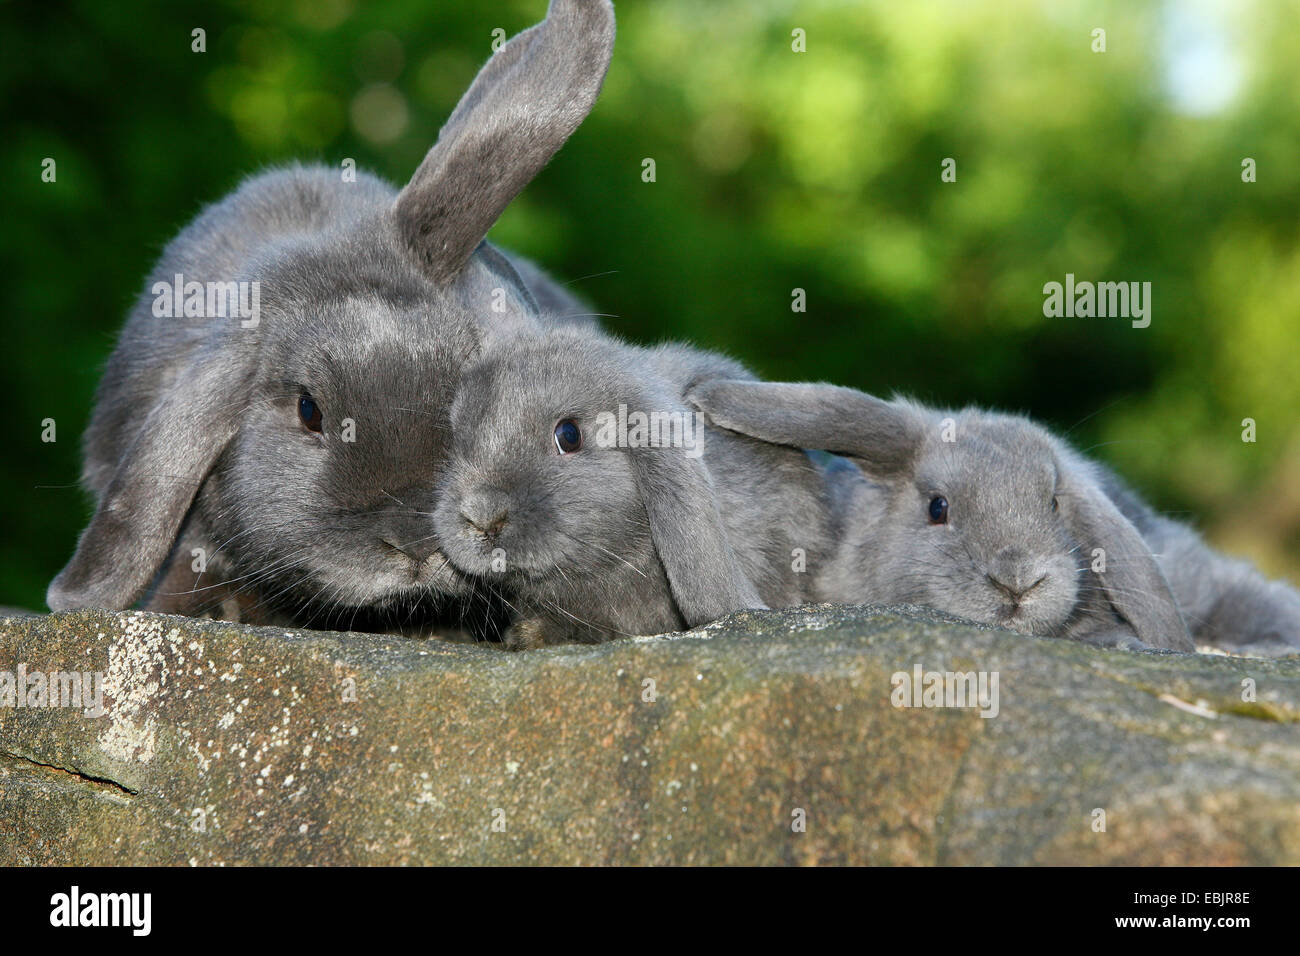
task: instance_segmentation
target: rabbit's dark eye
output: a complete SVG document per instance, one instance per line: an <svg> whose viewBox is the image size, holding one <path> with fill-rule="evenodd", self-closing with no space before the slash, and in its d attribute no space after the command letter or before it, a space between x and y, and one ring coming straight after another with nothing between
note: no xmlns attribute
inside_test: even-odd
<svg viewBox="0 0 1300 956"><path fill-rule="evenodd" d="M948 517L948 512L949 506L945 497L937 496L931 499L928 508L928 513L931 523L936 524L946 524Z"/></svg>
<svg viewBox="0 0 1300 956"><path fill-rule="evenodd" d="M1051 503L1051 507L1053 512L1057 512L1059 509L1059 501L1057 497L1053 496Z"/></svg>
<svg viewBox="0 0 1300 956"><path fill-rule="evenodd" d="M561 455L570 454L579 450L582 445L582 433L577 423L570 418L559 422L556 426L554 432L554 438L556 446Z"/></svg>
<svg viewBox="0 0 1300 956"><path fill-rule="evenodd" d="M310 395L304 394L299 397L298 410L301 421L309 430L320 433L322 429L322 416L318 405Z"/></svg>

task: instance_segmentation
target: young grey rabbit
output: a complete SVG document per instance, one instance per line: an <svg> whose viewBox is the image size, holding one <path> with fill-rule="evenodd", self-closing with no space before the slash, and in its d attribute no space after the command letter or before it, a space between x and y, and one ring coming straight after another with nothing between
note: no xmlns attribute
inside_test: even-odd
<svg viewBox="0 0 1300 956"><path fill-rule="evenodd" d="M653 634L706 623L740 608L799 604L811 599L811 576L802 569L820 562L827 540L825 487L808 455L702 426L681 397L699 382L748 376L744 369L728 359L675 344L641 349L593 333L558 331L543 335L526 331L491 343L481 359L463 374L452 411L452 449L434 519L441 545L454 567L505 601L517 618L504 639L513 648L570 642L592 643L620 635Z"/></svg>
<svg viewBox="0 0 1300 956"><path fill-rule="evenodd" d="M47 591L50 608L127 608L144 597L147 608L283 623L350 622L361 609L407 614L458 592L459 581L435 549L431 518L438 475L447 452L448 415L460 369L478 353L485 328L537 313L536 296L564 314L583 309L529 264L519 263L535 284L530 291L507 257L483 241L490 226L589 113L603 83L615 35L609 0L553 0L546 20L512 39L485 64L409 183L399 192L368 174L346 183L336 169L296 166L259 175L199 215L166 249L126 325L104 373L84 443L84 483L94 494L97 509L72 558ZM215 283L249 283L252 312L233 317L203 304ZM171 284L184 285L186 307L169 316Z"/></svg>
<svg viewBox="0 0 1300 956"><path fill-rule="evenodd" d="M778 444L827 450L851 458L859 468L833 470L840 513L840 548L819 581L822 600L924 604L966 618L1030 634L1068 637L1105 645L1193 650L1183 613L1198 627L1204 618L1202 593L1220 586L1223 577L1200 571L1217 559L1190 532L1156 516L1111 474L1026 418L977 410L937 411L909 401L886 401L846 388L826 385L712 381L694 387L688 398L718 426ZM1231 588L1208 603L1233 602ZM1260 618L1251 617L1236 626L1250 630ZM1184 563L1190 550L1201 564ZM1283 630L1295 631L1295 618Z"/></svg>

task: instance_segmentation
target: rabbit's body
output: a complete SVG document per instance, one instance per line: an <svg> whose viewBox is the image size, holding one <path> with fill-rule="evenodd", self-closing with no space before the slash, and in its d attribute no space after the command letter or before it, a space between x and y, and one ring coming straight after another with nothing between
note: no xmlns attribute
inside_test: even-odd
<svg viewBox="0 0 1300 956"><path fill-rule="evenodd" d="M703 459L710 474L725 529L743 572L768 607L793 606L815 600L815 579L828 558L831 510L824 473L804 450L780 448L710 425L701 418L706 432ZM701 382L750 374L732 360L685 346L670 344L636 351L646 356L648 366L668 384L675 399L686 412L691 412L684 395Z"/></svg>
<svg viewBox="0 0 1300 956"><path fill-rule="evenodd" d="M1149 524L1142 529L1178 603L1196 644L1252 656L1278 656L1300 653L1300 591L1285 582L1268 579L1247 561L1233 558L1211 549L1191 527L1152 513Z"/></svg>
<svg viewBox="0 0 1300 956"><path fill-rule="evenodd" d="M600 422L638 414L691 416L681 397L698 382L748 374L731 360L678 345L639 349L599 335L558 331L545 336L525 334L489 348L481 361L465 373L453 412L453 448L436 520L441 545L454 565L484 586L497 590L518 615L507 641L517 646L598 641L621 635L662 633L700 624L742 607L798 605L812 598L811 572L820 564L827 541L827 501L822 475L806 455L708 427L692 448L603 440ZM580 447L564 452L556 433L569 422L581 437Z"/></svg>
<svg viewBox="0 0 1300 956"><path fill-rule="evenodd" d="M1069 637L1107 645L1145 645L1186 650L1193 648L1175 598L1139 530L1102 486L1114 479L1039 426L1023 418L978 410L940 411L907 401L886 402L853 390L831 386L744 382L709 382L693 390L689 398L719 426L776 443L822 449L851 457L862 473L837 471L840 543L819 583L819 598L836 602L915 603L1029 634ZM1146 525L1150 513L1135 505L1133 519Z"/></svg>
<svg viewBox="0 0 1300 956"><path fill-rule="evenodd" d="M447 448L448 416L460 371L477 356L492 325L534 319L543 300L560 324L584 322L585 308L530 264L519 261L528 281L483 236L502 211L568 137L595 103L612 51L615 24L609 0L553 0L547 20L509 41L485 65L409 183L399 191L364 173L346 181L339 169L294 167L262 173L202 213L169 244L131 314L105 371L85 439L84 479L97 508L72 560L48 588L49 606L126 608L144 597L149 608L226 615L277 623L348 623L363 612L391 610L406 617L460 595L460 582L433 543L434 491ZM194 289L237 287L256 308L236 315L199 293L194 309L170 310L169 285L186 301Z"/></svg>
<svg viewBox="0 0 1300 956"><path fill-rule="evenodd" d="M1300 593L1283 583L1266 580L1249 565L1213 552L1191 528L1157 514L1116 476L1029 419L974 409L939 411L908 401L886 402L853 390L833 386L713 381L693 390L690 397L716 424L776 443L825 449L852 457L858 468L841 463L833 472L838 548L818 582L821 600L926 604L962 617L1034 634L1069 637L1109 645L1194 649L1193 641L1230 650L1277 654L1300 650Z"/></svg>
<svg viewBox="0 0 1300 956"><path fill-rule="evenodd" d="M1159 514L1110 469L1094 464L1098 484L1143 538L1166 579L1195 644L1237 653L1273 656L1300 652L1300 592L1285 582L1269 580L1247 561L1226 556L1209 547L1197 532L1188 525Z"/></svg>

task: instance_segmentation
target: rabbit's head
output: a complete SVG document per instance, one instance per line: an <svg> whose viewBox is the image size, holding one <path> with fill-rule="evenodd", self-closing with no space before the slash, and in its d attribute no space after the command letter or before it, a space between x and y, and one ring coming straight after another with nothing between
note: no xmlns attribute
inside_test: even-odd
<svg viewBox="0 0 1300 956"><path fill-rule="evenodd" d="M480 351L482 332L472 317L486 314L492 299L504 306L490 321L528 320L534 309L504 260L486 246L458 276L454 295L430 295L418 285L403 287L401 275L383 275L382 262L341 255L327 243L319 251L296 246L264 269L263 334L229 345L253 350L249 395L198 505L237 567L256 569L260 592L283 590L282 598L324 606L356 607L418 599L428 592L459 594L458 578L437 549L432 524L435 487L448 450L449 412L462 366ZM196 438L221 416L211 407L208 421L196 422Z"/></svg>
<svg viewBox="0 0 1300 956"><path fill-rule="evenodd" d="M527 334L492 343L481 360L463 374L452 410L452 451L438 502L436 524L442 548L455 566L478 579L498 584L508 595L547 601L584 620L603 619L604 582L631 572L636 591L651 589L665 581L680 617L692 627L739 608L762 606L752 586L738 568L723 526L695 418L669 383L655 374L651 353L588 333L552 332L544 336ZM637 593L624 593L622 600L638 601ZM653 423L638 433L640 421Z"/></svg>
<svg viewBox="0 0 1300 956"><path fill-rule="evenodd" d="M1028 634L1060 634L1077 611L1088 555L1077 531L1078 494L1049 437L1019 419L968 410L945 415L898 403L894 404L914 448L910 461L884 459L876 469L868 452L861 464L880 489L885 519L874 527L870 560L888 573L892 599L924 604L974 620L996 624Z"/></svg>
<svg viewBox="0 0 1300 956"><path fill-rule="evenodd" d="M856 461L869 482L855 502L859 512L845 516L848 563L836 572L861 580L869 600L924 604L967 618L1037 635L1074 635L1123 619L1147 645L1188 649L1191 643L1169 587L1141 535L1104 492L1093 465L1042 428L1023 418L971 409L942 413L908 401L884 401L851 389L822 385L719 382L700 385L689 397L717 425L770 441L842 453Z"/></svg>
<svg viewBox="0 0 1300 956"><path fill-rule="evenodd" d="M546 20L514 38L491 57L459 104L410 182L395 197L369 176L344 185L324 171L293 169L256 178L206 213L171 245L158 270L166 280L179 271L188 279L243 283L258 290L258 316L247 318L159 318L138 307L101 385L99 406L87 436L89 481L98 493L98 508L73 557L48 590L50 607L128 607L144 593L186 529L202 523L205 559L225 562L232 583L289 606L363 606L458 589L456 576L433 545L434 488L447 452L450 408L460 370L479 354L486 329L531 321L538 307L508 260L483 239L507 204L545 164L591 109L602 85L614 41L614 19L609 0L553 0Z"/></svg>

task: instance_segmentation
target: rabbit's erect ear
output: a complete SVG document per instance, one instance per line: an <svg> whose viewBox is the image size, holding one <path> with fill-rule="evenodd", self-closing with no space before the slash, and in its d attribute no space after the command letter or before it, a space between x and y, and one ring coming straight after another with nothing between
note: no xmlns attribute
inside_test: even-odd
<svg viewBox="0 0 1300 956"><path fill-rule="evenodd" d="M591 110L600 91L612 54L615 33L614 14L609 0L552 0L546 19L507 42L484 66L438 135L438 139L394 204L394 216L408 246L437 281L447 282L457 274L507 205L551 158Z"/></svg>
<svg viewBox="0 0 1300 956"><path fill-rule="evenodd" d="M906 469L918 451L922 435L921 419L904 407L849 388L823 384L774 383L742 380L716 380L697 384L686 398L708 416L715 425L765 441L799 448L825 450L857 459L871 473L887 475Z"/></svg>
<svg viewBox="0 0 1300 956"><path fill-rule="evenodd" d="M654 545L667 574L673 597L687 625L692 627L713 621L740 608L765 608L753 584L743 572L729 543L719 512L712 480L700 457L689 457L685 449L668 447L637 447L629 450L640 492L645 503Z"/></svg>
<svg viewBox="0 0 1300 956"><path fill-rule="evenodd" d="M215 461L238 429L245 403L232 400L232 389L241 388L247 367L234 368L228 363L198 361L182 372L152 408L133 443L123 450L116 472L90 523L80 537L75 554L47 589L47 603L53 611L93 606L120 611L133 605L145 592L169 554L194 497Z"/></svg>
<svg viewBox="0 0 1300 956"><path fill-rule="evenodd" d="M1070 524L1084 558L1096 569L1111 605L1129 624L1143 642L1153 647L1187 651L1194 651L1194 645L1174 597L1148 545L1139 532L1090 476L1068 484L1063 499L1070 510Z"/></svg>

